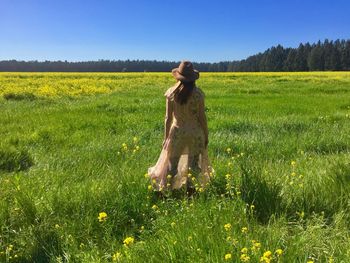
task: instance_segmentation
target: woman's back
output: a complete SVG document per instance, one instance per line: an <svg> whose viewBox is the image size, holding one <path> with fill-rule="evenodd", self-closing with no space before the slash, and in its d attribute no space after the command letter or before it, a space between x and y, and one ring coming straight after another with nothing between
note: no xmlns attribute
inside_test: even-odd
<svg viewBox="0 0 350 263"><path fill-rule="evenodd" d="M192 92L188 98L186 103L181 104L181 103L176 101L174 97L167 97L173 109L173 121L172 125L180 128L191 127L200 127L200 118L202 118L201 114L203 110L202 107L204 107L204 94L199 87L194 87Z"/></svg>

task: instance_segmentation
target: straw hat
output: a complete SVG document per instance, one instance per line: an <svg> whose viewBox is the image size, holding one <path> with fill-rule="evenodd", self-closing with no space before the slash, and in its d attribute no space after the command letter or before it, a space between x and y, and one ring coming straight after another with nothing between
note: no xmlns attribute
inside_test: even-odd
<svg viewBox="0 0 350 263"><path fill-rule="evenodd" d="M179 66L178 68L174 68L172 71L172 75L178 80L185 82L190 82L195 80L199 78L199 71L193 69L193 64L189 61L182 61Z"/></svg>

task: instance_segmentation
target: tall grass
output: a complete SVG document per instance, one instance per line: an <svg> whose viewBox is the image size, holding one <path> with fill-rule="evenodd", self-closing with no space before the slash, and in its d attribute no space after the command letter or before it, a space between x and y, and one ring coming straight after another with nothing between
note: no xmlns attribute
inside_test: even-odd
<svg viewBox="0 0 350 263"><path fill-rule="evenodd" d="M0 262L240 262L244 260L270 262L348 262L350 258L350 185L350 73L249 73L202 74L198 84L206 94L206 109L210 133L209 154L216 172L207 190L190 197L180 191L162 199L148 189L149 181L144 176L148 167L154 164L160 152L163 133L164 101L163 93L174 82L169 74L157 73L80 74L46 73L0 73L0 136ZM99 220L100 212L105 212L108 217Z"/></svg>

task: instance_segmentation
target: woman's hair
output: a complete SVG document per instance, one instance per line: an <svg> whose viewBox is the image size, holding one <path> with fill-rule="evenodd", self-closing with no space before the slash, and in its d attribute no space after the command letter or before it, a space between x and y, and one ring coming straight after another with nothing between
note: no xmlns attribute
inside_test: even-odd
<svg viewBox="0 0 350 263"><path fill-rule="evenodd" d="M192 93L193 90L195 86L195 81L189 82L183 82L181 81L180 87L176 93L174 97L175 101L180 104L185 104L187 101L189 97Z"/></svg>

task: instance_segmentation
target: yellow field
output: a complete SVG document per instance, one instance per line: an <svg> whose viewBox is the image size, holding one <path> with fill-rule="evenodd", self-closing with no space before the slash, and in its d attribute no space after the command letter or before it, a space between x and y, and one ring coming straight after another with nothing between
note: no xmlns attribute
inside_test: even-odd
<svg viewBox="0 0 350 263"><path fill-rule="evenodd" d="M8 95L19 96L31 94L36 97L51 98L56 98L64 96L79 96L83 95L108 93L121 90L146 87L154 84L168 86L172 84L173 80L170 73L5 73L0 73L0 96L6 96ZM246 78L254 77L258 79L262 77L264 82L269 80L272 81L296 81L305 81L313 83L327 82L335 80L340 81L347 81L350 77L350 72L256 72L254 73L201 73L201 77L199 83L205 85L210 82L221 81L225 84L231 83L238 85L248 80Z"/></svg>

